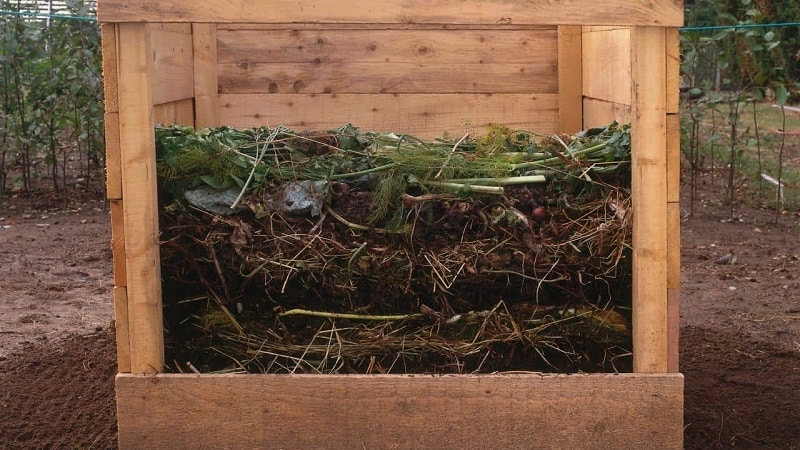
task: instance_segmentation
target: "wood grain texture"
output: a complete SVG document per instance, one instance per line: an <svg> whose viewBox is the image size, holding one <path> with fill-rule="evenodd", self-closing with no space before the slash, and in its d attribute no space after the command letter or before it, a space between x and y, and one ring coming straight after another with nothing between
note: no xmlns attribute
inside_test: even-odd
<svg viewBox="0 0 800 450"><path fill-rule="evenodd" d="M101 42L104 97L104 105L106 114L119 111L118 100L117 39L116 32L116 25L112 24L101 24Z"/></svg>
<svg viewBox="0 0 800 450"><path fill-rule="evenodd" d="M223 124L219 120L219 100L217 66L217 33L215 24L196 24L192 24L193 32L193 55L195 114L195 126L199 128L219 126Z"/></svg>
<svg viewBox="0 0 800 450"><path fill-rule="evenodd" d="M679 29L675 28L669 28L665 30L666 32L666 46L667 70L666 94L667 98L666 103L666 112L669 114L678 114L680 111L680 66L681 62Z"/></svg>
<svg viewBox="0 0 800 450"><path fill-rule="evenodd" d="M683 378L680 374L558 375L519 374L487 376L351 376L199 375L120 376L116 377L120 449L183 448L189 443L195 448L233 449L244 448L410 448L595 449L634 448L681 449L683 444Z"/></svg>
<svg viewBox="0 0 800 450"><path fill-rule="evenodd" d="M365 94L369 93L406 94L469 93L531 93L554 94L558 92L557 66L554 58L538 64L486 64L478 63L440 64L434 61L425 64L411 63L277 63L257 63L223 64L219 66L219 93L224 94L273 93L281 94L306 93Z"/></svg>
<svg viewBox="0 0 800 450"><path fill-rule="evenodd" d="M126 255L125 248L124 204L122 200L110 200L111 236L112 262L114 270L114 285L121 287L127 286Z"/></svg>
<svg viewBox="0 0 800 450"><path fill-rule="evenodd" d="M169 125L177 123L190 126L194 126L194 103L192 99L186 99L153 106L153 119L155 124Z"/></svg>
<svg viewBox="0 0 800 450"><path fill-rule="evenodd" d="M559 132L573 134L583 129L582 84L582 26L563 26L558 28L558 83L559 105Z"/></svg>
<svg viewBox="0 0 800 450"><path fill-rule="evenodd" d="M127 290L125 286L115 286L113 289L114 313L114 325L116 342L118 373L129 373L131 372L128 315Z"/></svg>
<svg viewBox="0 0 800 450"><path fill-rule="evenodd" d="M580 25L628 25L683 26L683 2L674 0L654 0L646 2L635 0L608 0L604 2L585 0L560 1L550 0L478 0L467 2L455 2L447 0L385 0L378 2L343 0L336 2L320 0L273 0L269 2L248 0L186 0L165 2L161 0L99 0L98 5L98 17L101 22L160 22L166 19L176 22L247 23L341 22L352 23L456 23Z"/></svg>
<svg viewBox="0 0 800 450"><path fill-rule="evenodd" d="M667 204L668 226L668 243L667 280L668 322L667 326L668 352L668 372L675 373L679 372L679 344L680 322L680 281L681 271L680 248L681 234L680 205L676 202L671 202Z"/></svg>
<svg viewBox="0 0 800 450"><path fill-rule="evenodd" d="M153 119L152 105L153 101L153 60L147 24L118 24L119 92L120 143L122 151L122 180L123 184L126 268L131 364L131 373L150 373L162 371L163 365L163 326L160 275L160 256L158 244L158 206L157 197L154 136L152 131Z"/></svg>
<svg viewBox="0 0 800 450"><path fill-rule="evenodd" d="M631 37L629 28L599 27L584 27L582 47L583 59L583 95L592 98L622 104L631 104L631 91L630 87L632 82L631 74L630 45Z"/></svg>
<svg viewBox="0 0 800 450"><path fill-rule="evenodd" d="M118 112L105 112L104 117L105 149L106 159L106 196L108 200L118 200L122 199L122 180L121 163L120 134L119 116Z"/></svg>
<svg viewBox="0 0 800 450"><path fill-rule="evenodd" d="M681 168L680 129L680 118L679 114L667 114L666 118L667 160L667 202L676 203L680 201L680 172Z"/></svg>
<svg viewBox="0 0 800 450"><path fill-rule="evenodd" d="M423 63L454 64L461 63L480 64L529 64L556 63L557 32L555 27L526 29L382 29L350 27L346 29L322 29L309 25L297 25L290 28L276 29L221 29L217 31L219 64L265 63L315 63L319 64L338 63Z"/></svg>
<svg viewBox="0 0 800 450"><path fill-rule="evenodd" d="M153 67L152 71L153 95L153 104L163 104L194 97L193 64L193 47L191 34L175 31L158 26L150 25L150 35L152 46ZM190 24L180 24L188 27Z"/></svg>
<svg viewBox="0 0 800 450"><path fill-rule="evenodd" d="M472 95L466 94L433 94L425 95L373 94L361 95L357 94L325 95L282 94L248 95L226 94L220 96L220 120L227 125L243 128L265 125L274 126L282 124L296 130L325 130L353 122L363 130L404 132L423 138L441 137L446 130L459 136L466 132L480 132L494 122L514 128L534 130L543 134L556 132L558 125L558 96L554 94L531 95L525 94Z"/></svg>
<svg viewBox="0 0 800 450"><path fill-rule="evenodd" d="M667 148L665 102L664 88L666 84L665 33L663 28L649 27L636 27L631 30L632 101L632 165L631 169L632 201L634 214L632 246L633 250L633 299L632 303L634 372L659 373L668 371L667 234Z"/></svg>
<svg viewBox="0 0 800 450"><path fill-rule="evenodd" d="M631 123L631 106L617 103L589 98L583 98L584 127L587 128L604 126L615 120L621 123Z"/></svg>

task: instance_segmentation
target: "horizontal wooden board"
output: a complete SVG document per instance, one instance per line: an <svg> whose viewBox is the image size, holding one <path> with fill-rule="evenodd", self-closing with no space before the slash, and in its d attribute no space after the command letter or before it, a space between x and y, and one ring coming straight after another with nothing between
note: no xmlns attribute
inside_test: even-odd
<svg viewBox="0 0 800 450"><path fill-rule="evenodd" d="M181 31L175 31L173 27L151 26L149 31L151 36L153 59L152 83L153 87L153 100L154 104L168 103L193 97L194 92L193 69L192 62L193 46L191 34ZM179 24L188 27L190 24Z"/></svg>
<svg viewBox="0 0 800 450"><path fill-rule="evenodd" d="M371 29L324 29L291 27L283 29L221 29L217 31L218 47L218 61L222 64L263 63L332 63L371 62L452 64L457 63L485 64L502 63L555 64L557 56L557 28L541 28L505 30L479 30L425 29L401 30Z"/></svg>
<svg viewBox="0 0 800 450"><path fill-rule="evenodd" d="M190 126L194 126L194 104L192 99L187 99L153 106L153 120L155 124L159 124L168 125L177 123Z"/></svg>
<svg viewBox="0 0 800 450"><path fill-rule="evenodd" d="M234 127L275 126L282 124L297 130L324 130L351 123L364 130L377 131L391 131L409 133L421 138L441 137L445 131L460 135L466 132L482 131L492 122L543 133L556 133L558 125L558 96L554 94L531 95L527 94L430 94L426 95L378 94L324 94L320 95L288 94L226 94L220 96L220 122Z"/></svg>
<svg viewBox="0 0 800 450"><path fill-rule="evenodd" d="M589 98L584 98L583 103L584 127L588 128L602 126L606 125L613 121L621 123L631 123L631 106Z"/></svg>
<svg viewBox="0 0 800 450"><path fill-rule="evenodd" d="M497 64L465 63L461 64L379 63L277 63L252 63L226 64L219 66L219 93L330 93L353 94L381 93L400 94L463 93L549 93L554 94L558 92L557 63L553 60L535 64Z"/></svg>
<svg viewBox="0 0 800 450"><path fill-rule="evenodd" d="M321 376L243 375L172 375L138 376L120 374L116 379L120 449L193 447L223 449L248 448L414 448L591 449L636 448L681 449L683 444L683 378L681 374L567 375L516 374L484 376Z"/></svg>
<svg viewBox="0 0 800 450"><path fill-rule="evenodd" d="M583 95L593 98L621 104L631 104L631 61L630 30L626 28L594 27L586 27L583 34L582 47L583 59Z"/></svg>
<svg viewBox="0 0 800 450"><path fill-rule="evenodd" d="M646 2L635 0L608 0L601 2L590 0L559 1L547 0L478 0L467 2L454 2L450 0L383 0L379 2L344 0L333 2L322 0L273 0L269 2L248 0L178 0L166 2L162 0L98 0L98 17L101 22L196 22L239 23L254 22L277 23L312 22L377 23L477 23L496 24L500 23L568 25L628 25L683 26L683 2L674 0L653 0Z"/></svg>

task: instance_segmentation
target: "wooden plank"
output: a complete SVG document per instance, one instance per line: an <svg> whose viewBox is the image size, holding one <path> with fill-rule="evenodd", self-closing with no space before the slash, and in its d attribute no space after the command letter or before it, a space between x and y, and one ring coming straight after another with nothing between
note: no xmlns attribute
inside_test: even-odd
<svg viewBox="0 0 800 450"><path fill-rule="evenodd" d="M553 60L545 59L539 64L488 64L478 63L440 64L434 60L427 64L409 63L277 63L273 64L259 63L223 64L219 66L219 89L221 94L275 93L279 94L302 93L326 93L349 94L380 93L415 94L456 93L558 93L556 53L552 52Z"/></svg>
<svg viewBox="0 0 800 450"><path fill-rule="evenodd" d="M188 23L162 22L158 23L150 23L151 28L168 32L188 34L192 34L192 24ZM167 18L163 18L160 20L169 19Z"/></svg>
<svg viewBox="0 0 800 450"><path fill-rule="evenodd" d="M118 100L117 42L116 31L116 25L112 24L101 24L101 43L104 92L104 99L105 113L115 112L119 111Z"/></svg>
<svg viewBox="0 0 800 450"><path fill-rule="evenodd" d="M111 229L111 235L112 261L114 276L114 285L121 287L127 286L126 254L125 249L124 205L122 200L110 200Z"/></svg>
<svg viewBox="0 0 800 450"><path fill-rule="evenodd" d="M160 22L167 18L175 22L245 23L343 22L348 23L476 23L495 24L502 23L558 25L628 25L683 26L683 2L672 0L653 0L646 2L626 0L588 1L563 1L555 4L550 0L477 0L468 2L455 2L448 0L386 0L379 2L367 2L352 0L333 2L322 0L273 0L268 3L249 0L188 0L167 2L160 0L99 0L98 5L98 17L101 22Z"/></svg>
<svg viewBox="0 0 800 450"><path fill-rule="evenodd" d="M194 86L195 110L195 126L199 128L206 127L213 127L221 125L219 118L219 101L217 67L217 33L215 24L193 24Z"/></svg>
<svg viewBox="0 0 800 450"><path fill-rule="evenodd" d="M288 63L377 63L498 64L556 64L557 32L555 28L501 29L430 29L394 30L365 28L331 29L321 29L303 26L279 29L230 29L217 31L219 64Z"/></svg>
<svg viewBox="0 0 800 450"><path fill-rule="evenodd" d="M680 145L680 118L679 114L667 114L666 118L667 160L667 201L676 203L680 201L681 152Z"/></svg>
<svg viewBox="0 0 800 450"><path fill-rule="evenodd" d="M631 76L630 47L631 37L629 28L591 27L584 27L582 48L583 58L583 95L592 98L622 104L631 104Z"/></svg>
<svg viewBox="0 0 800 450"><path fill-rule="evenodd" d="M116 112L106 112L104 115L105 145L106 161L106 197L110 200L118 200L122 199L122 183L120 139L119 134L119 114Z"/></svg>
<svg viewBox="0 0 800 450"><path fill-rule="evenodd" d="M531 95L527 94L505 94L491 95L447 94L411 95L389 94L339 94L309 95L297 94L231 95L220 95L221 112L220 117L221 122L230 126L244 128L264 125L275 126L282 124L296 130L323 130L337 127L347 123L352 123L365 130L406 132L421 138L441 137L445 131L460 135L466 132L480 132L492 123L504 124L512 128L534 130L543 134L556 132L558 125L558 96L554 94Z"/></svg>
<svg viewBox="0 0 800 450"><path fill-rule="evenodd" d="M155 124L169 125L177 123L192 126L194 125L194 103L192 99L186 99L177 101L153 106L153 119Z"/></svg>
<svg viewBox="0 0 800 450"><path fill-rule="evenodd" d="M122 151L122 174L124 203L125 245L131 364L131 373L150 373L162 371L163 366L163 326L160 277L160 257L158 243L158 218L154 136L152 131L153 117L152 109L153 99L152 49L146 24L118 24L119 38L119 96L120 140Z"/></svg>
<svg viewBox="0 0 800 450"><path fill-rule="evenodd" d="M114 319L117 353L118 373L131 373L130 356L130 350L128 316L127 291L126 287L122 286L116 286L113 288L114 310Z"/></svg>
<svg viewBox="0 0 800 450"><path fill-rule="evenodd" d="M679 343L680 321L680 282L681 272L680 249L681 230L680 221L680 205L676 202L667 204L668 212L668 237L667 286L668 292L667 296L668 306L668 372L675 373L679 372Z"/></svg>
<svg viewBox="0 0 800 450"><path fill-rule="evenodd" d="M634 448L681 449L683 445L683 378L681 374L563 375L513 374L488 376L322 376L240 375L170 375L144 376L118 375L116 379L120 449L161 448L184 448L187 442L203 448L235 449L240 448L410 448L595 449Z"/></svg>
<svg viewBox="0 0 800 450"><path fill-rule="evenodd" d="M192 35L183 32L168 31L159 26L150 26L150 32L152 47L153 69L153 104L161 104L194 97Z"/></svg>
<svg viewBox="0 0 800 450"><path fill-rule="evenodd" d="M632 202L634 213L633 240L633 333L634 371L647 373L664 372L668 370L667 243L667 151L665 101L664 89L666 84L665 33L663 28L649 27L635 27L631 32L632 100Z"/></svg>
<svg viewBox="0 0 800 450"><path fill-rule="evenodd" d="M666 47L667 69L666 96L667 94L666 107L667 114L678 114L680 111L680 66L681 62L679 30L676 28L668 28L666 31Z"/></svg>
<svg viewBox="0 0 800 450"><path fill-rule="evenodd" d="M558 83L559 105L559 132L573 134L583 129L582 80L582 26L563 26L558 28Z"/></svg>
<svg viewBox="0 0 800 450"><path fill-rule="evenodd" d="M631 123L631 105L626 105L588 98L584 98L583 103L584 127L587 128L604 126L613 121L621 123Z"/></svg>

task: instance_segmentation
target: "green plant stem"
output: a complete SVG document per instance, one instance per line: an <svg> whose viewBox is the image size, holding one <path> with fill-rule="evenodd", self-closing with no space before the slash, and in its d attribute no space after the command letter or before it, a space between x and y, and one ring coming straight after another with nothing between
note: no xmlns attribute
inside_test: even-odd
<svg viewBox="0 0 800 450"><path fill-rule="evenodd" d="M537 174L535 175L519 176L515 177L493 178L467 178L446 180L447 182L454 183L473 185L503 186L512 185L543 183L547 181L546 177L543 175Z"/></svg>
<svg viewBox="0 0 800 450"><path fill-rule="evenodd" d="M390 169L396 166L396 163L389 163L387 164L355 172L336 174L329 176L328 179L333 180L349 178L357 177L363 175L385 171Z"/></svg>
<svg viewBox="0 0 800 450"><path fill-rule="evenodd" d="M502 195L504 192L503 188L498 186L487 186L450 182L425 181L419 184L428 187L436 187L441 189L452 190L459 192L494 194Z"/></svg>

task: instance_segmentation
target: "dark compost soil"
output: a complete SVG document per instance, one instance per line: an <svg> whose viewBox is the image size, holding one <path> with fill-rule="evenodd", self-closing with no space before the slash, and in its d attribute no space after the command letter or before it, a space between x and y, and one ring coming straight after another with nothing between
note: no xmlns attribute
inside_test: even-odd
<svg viewBox="0 0 800 450"><path fill-rule="evenodd" d="M685 374L685 444L688 449L725 448L800 448L800 424L796 421L800 402L800 260L798 216L784 215L778 224L771 223L775 213L737 205L735 221L727 221L727 208L718 202L720 186L701 185L694 218L688 216L688 198L682 225L681 371ZM85 202L65 210L62 205L35 204L31 209L26 199L7 199L0 211L0 449L57 448L116 448L113 376L116 368L111 319L111 271L108 217L101 204ZM735 264L719 265L715 261L732 250L737 256Z"/></svg>

